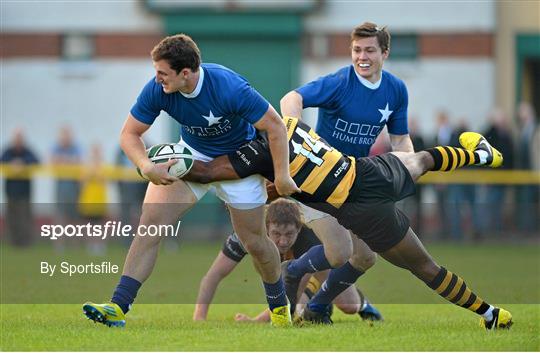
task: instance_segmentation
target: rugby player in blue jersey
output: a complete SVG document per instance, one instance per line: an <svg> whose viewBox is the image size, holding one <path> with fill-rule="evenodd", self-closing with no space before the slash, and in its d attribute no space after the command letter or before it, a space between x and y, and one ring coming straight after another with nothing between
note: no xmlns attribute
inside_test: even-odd
<svg viewBox="0 0 540 353"><path fill-rule="evenodd" d="M366 157L380 132L387 126L393 151L414 152L413 145L408 133L407 119L408 97L406 86L400 79L383 69L383 63L388 58L390 50L390 34L385 27L381 28L372 23L367 22L355 27L351 34L351 50L352 64L342 68L335 72L308 83L286 94L281 101L281 115L300 118L303 108L318 107L318 117L316 132L332 146L344 153L355 158ZM294 303L299 281L305 273L312 272L313 266L320 270L332 269L326 284L311 300L305 313L307 319L319 320L327 318L327 300L341 290L339 282L353 283L369 268L374 264L376 256L363 242L342 228L336 220L325 214L318 213L319 218L314 219L308 224L322 240L323 244L313 248L303 257L283 265L284 278L288 295Z"/></svg>
<svg viewBox="0 0 540 353"><path fill-rule="evenodd" d="M439 146L418 152L393 152L374 157L353 158L343 154L317 135L309 126L295 118L283 117L288 133L290 155L289 159L291 176L303 192L290 195L296 200L335 217L339 223L359 237L373 250L394 265L408 270L442 297L481 316L481 325L487 329L509 328L512 324L512 315L506 310L492 306L474 293L462 278L442 267L432 258L410 227L408 217L395 207L396 202L415 193L415 180L428 171L450 171L470 165L480 165L494 168L501 167L503 160L502 154L490 145L484 137L474 132L466 132L460 135L459 141L463 148ZM196 161L188 175L183 179L206 183L219 180L234 180L257 173L273 181L271 157L267 141L262 136L229 155L218 157L208 163ZM326 314L309 320L322 323L331 323L330 317ZM351 282L340 281L336 287L340 288L336 295L351 286ZM336 296L327 296L323 305L329 305ZM331 285L329 276L324 285Z"/></svg>
<svg viewBox="0 0 540 353"><path fill-rule="evenodd" d="M220 65L201 63L200 52L195 42L187 35L181 34L164 38L151 52L152 59L156 74L144 87L126 120L120 136L121 147L130 159L151 182L147 190L140 221L141 225L174 224L213 186L218 196L229 205L232 224L247 251L251 254L256 268L261 275L271 313L272 325L285 326L291 323L285 291L280 271L280 260L278 251L266 234L264 224L264 206L267 197L263 178L255 175L233 182L221 182L209 185L181 181L168 174L168 168L177 161L160 164L154 164L149 160L141 137L149 128L161 111L165 111L180 124L182 139L179 143L190 148L197 159L208 161L217 156L233 152L256 137L257 130L265 132L268 137L273 158L271 162L276 171L275 184L280 194L287 195L299 191L288 171L288 146L285 126L274 108L240 75ZM141 285L150 275L157 258L160 237L147 237L137 234L132 243L125 261L122 275L109 304L84 303L83 311L89 319L111 326L125 326L125 316L134 300Z"/></svg>

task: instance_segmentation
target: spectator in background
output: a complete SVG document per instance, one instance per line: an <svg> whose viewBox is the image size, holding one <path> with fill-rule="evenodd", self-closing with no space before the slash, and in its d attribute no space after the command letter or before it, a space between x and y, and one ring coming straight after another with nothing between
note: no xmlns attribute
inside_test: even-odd
<svg viewBox="0 0 540 353"><path fill-rule="evenodd" d="M85 220L85 223L89 222L91 225L102 224L107 214L107 187L103 162L101 145L96 143L91 146L89 159L85 166L83 183L79 198L79 211L81 215ZM97 237L92 237L88 243L88 250L90 254L99 256L105 254L106 248L104 241Z"/></svg>
<svg viewBox="0 0 540 353"><path fill-rule="evenodd" d="M488 120L490 124L488 128L483 134L489 142L497 147L504 157L504 165L499 169L513 169L514 165L513 151L513 141L509 124L509 120L500 108L495 108L491 114ZM491 233L499 233L505 231L503 219L503 212L505 203L508 199L506 196L507 190L509 189L507 185L499 184L491 184L486 187L486 193L485 197L486 207L482 207L486 211L486 215L482 218L486 221L486 230Z"/></svg>
<svg viewBox="0 0 540 353"><path fill-rule="evenodd" d="M58 140L53 148L51 161L53 166L57 169L55 190L57 211L62 223L66 224L75 223L78 221L77 205L80 191L80 174L76 168L81 162L81 148L74 142L72 131L68 125L61 127L59 131Z"/></svg>
<svg viewBox="0 0 540 353"><path fill-rule="evenodd" d="M477 186L474 184L448 184L448 214L449 218L448 221L451 226L450 230L450 234L453 240L462 241L467 231L467 224L471 221L471 225L472 240L476 241L480 240L483 227L482 220L477 203ZM451 137L449 146L461 147L459 139L460 134L470 130L466 118L461 118ZM468 204L468 211L465 210ZM465 217L470 214L472 217Z"/></svg>
<svg viewBox="0 0 540 353"><path fill-rule="evenodd" d="M435 184L434 187L440 222L439 227L439 235L444 238L448 237L448 231L450 227L447 216L448 212L448 189L447 185L441 184ZM436 117L437 123L437 135L433 145L438 145L445 146L450 145L451 138L453 133L453 128L451 125L447 112L443 110L439 110Z"/></svg>
<svg viewBox="0 0 540 353"><path fill-rule="evenodd" d="M8 234L12 244L19 247L25 247L31 245L33 239L32 234L33 218L32 207L30 202L32 189L32 175L29 167L35 164L39 163L37 156L26 144L21 128L14 131L11 144L4 150L0 158L0 161L9 165L10 170L5 182L5 193L7 197L7 212L6 217L8 228Z"/></svg>
<svg viewBox="0 0 540 353"><path fill-rule="evenodd" d="M118 184L118 188L120 200L120 221L124 224L128 224L132 226L132 229L136 229L137 224L140 217L141 209L145 195L148 182L143 182L143 180L137 181L125 180L119 179ZM136 168L119 146L116 158L116 165L120 167L135 169ZM132 237L126 237L127 245L131 244ZM145 142L146 147L151 145L145 141Z"/></svg>
<svg viewBox="0 0 540 353"><path fill-rule="evenodd" d="M516 148L515 168L525 170L539 170L538 165L540 157L538 154L540 149L539 142L540 134L533 106L527 102L522 102L518 105L517 116L517 120L519 124L519 133ZM539 201L539 185L520 185L516 187L516 214L517 226L520 231L529 232L534 232L539 230L539 211L538 207Z"/></svg>

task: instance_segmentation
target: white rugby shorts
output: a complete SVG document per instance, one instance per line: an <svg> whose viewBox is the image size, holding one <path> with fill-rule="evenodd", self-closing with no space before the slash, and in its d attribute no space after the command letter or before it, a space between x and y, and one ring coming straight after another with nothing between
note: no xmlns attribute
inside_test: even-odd
<svg viewBox="0 0 540 353"><path fill-rule="evenodd" d="M267 194L264 179L261 175L250 175L252 176L237 180L221 181L205 184L185 181L199 201L211 188L214 188L218 197L227 204L236 209L251 209L259 207L265 204L267 199ZM179 140L179 144L190 149L195 160L199 160L205 162L210 162L213 158L205 155L199 152L187 144L184 140Z"/></svg>

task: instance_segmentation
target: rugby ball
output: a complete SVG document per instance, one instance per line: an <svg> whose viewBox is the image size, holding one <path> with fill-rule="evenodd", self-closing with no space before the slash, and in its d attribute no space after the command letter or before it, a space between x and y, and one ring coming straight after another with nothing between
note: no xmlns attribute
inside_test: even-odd
<svg viewBox="0 0 540 353"><path fill-rule="evenodd" d="M168 173L172 176L179 178L181 178L187 174L191 169L193 165L193 155L189 148L173 143L174 144L168 143L164 144L160 144L150 147L147 151L148 158L155 164L168 162L169 160L174 159L178 160L177 163L169 167ZM137 171L140 176L148 180L148 179L137 167Z"/></svg>

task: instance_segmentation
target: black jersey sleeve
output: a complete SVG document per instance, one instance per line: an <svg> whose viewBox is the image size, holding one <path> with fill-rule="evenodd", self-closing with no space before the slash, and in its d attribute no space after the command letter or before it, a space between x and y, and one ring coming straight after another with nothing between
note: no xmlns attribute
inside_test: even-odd
<svg viewBox="0 0 540 353"><path fill-rule="evenodd" d="M297 239L292 247L293 254L296 259L300 257L312 247L321 244L321 243L312 230L304 226L303 226L297 238Z"/></svg>
<svg viewBox="0 0 540 353"><path fill-rule="evenodd" d="M223 254L230 259L236 262L241 262L243 258L247 255L247 253L236 234L234 232L228 236L223 245L222 250Z"/></svg>
<svg viewBox="0 0 540 353"><path fill-rule="evenodd" d="M242 178L255 174L259 174L270 180L274 180L273 163L267 139L260 134L257 138L242 146L237 150L228 155L230 161L237 174Z"/></svg>

